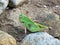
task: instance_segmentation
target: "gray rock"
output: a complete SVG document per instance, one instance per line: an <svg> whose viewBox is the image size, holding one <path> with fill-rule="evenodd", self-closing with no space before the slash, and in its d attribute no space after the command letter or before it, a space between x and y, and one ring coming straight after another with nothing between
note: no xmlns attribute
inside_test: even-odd
<svg viewBox="0 0 60 45"><path fill-rule="evenodd" d="M19 7L17 6L21 5L26 1L28 0L10 0L10 2L9 6L12 7Z"/></svg>
<svg viewBox="0 0 60 45"><path fill-rule="evenodd" d="M0 0L0 14L4 11L7 6L9 2L9 0Z"/></svg>
<svg viewBox="0 0 60 45"><path fill-rule="evenodd" d="M33 33L26 36L23 40L21 45L60 45L60 40L57 39L48 34L49 33L43 32L39 32L37 33Z"/></svg>

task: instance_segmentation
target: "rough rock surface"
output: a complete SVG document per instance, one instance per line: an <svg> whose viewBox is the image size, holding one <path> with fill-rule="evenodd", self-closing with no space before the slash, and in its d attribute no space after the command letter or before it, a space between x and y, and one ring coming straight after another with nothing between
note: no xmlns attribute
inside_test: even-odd
<svg viewBox="0 0 60 45"><path fill-rule="evenodd" d="M16 42L16 40L10 35L5 32L4 32L0 30L0 45L17 45Z"/></svg>
<svg viewBox="0 0 60 45"><path fill-rule="evenodd" d="M40 7L42 4L43 6L46 5L45 7L48 6L48 7L52 7L58 5L60 5L60 0L31 0L32 3Z"/></svg>
<svg viewBox="0 0 60 45"><path fill-rule="evenodd" d="M7 6L9 2L9 0L0 0L0 14L4 11Z"/></svg>
<svg viewBox="0 0 60 45"><path fill-rule="evenodd" d="M33 33L26 36L23 40L21 45L60 45L60 40L57 39L48 34L49 33L43 32L39 32L37 33Z"/></svg>

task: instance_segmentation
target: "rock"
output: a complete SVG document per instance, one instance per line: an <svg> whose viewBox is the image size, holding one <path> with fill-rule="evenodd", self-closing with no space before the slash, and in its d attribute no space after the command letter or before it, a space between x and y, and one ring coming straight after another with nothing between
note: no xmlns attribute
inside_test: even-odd
<svg viewBox="0 0 60 45"><path fill-rule="evenodd" d="M49 32L48 33L54 36L55 37L59 37L60 31L60 27L59 29L60 25L60 22L59 15L56 14L51 11L53 10L49 10L49 11L45 9L43 11L43 8L40 12L40 13L41 14L36 16L36 20L38 20L40 24L43 24L49 26L47 27L52 27L52 29L47 31Z"/></svg>
<svg viewBox="0 0 60 45"><path fill-rule="evenodd" d="M36 20L41 20L38 22L43 23L43 22L45 23L48 24L48 25L55 22L58 22L60 19L59 19L59 15L58 15L52 12L52 10L48 10L48 8L47 9L41 9L41 11L40 11L40 15L38 15L36 16ZM49 23L49 24L48 23Z"/></svg>
<svg viewBox="0 0 60 45"><path fill-rule="evenodd" d="M5 32L1 31L0 32L0 45L17 45L16 42L16 40L10 35Z"/></svg>
<svg viewBox="0 0 60 45"><path fill-rule="evenodd" d="M9 0L0 0L0 14L5 10L9 2Z"/></svg>
<svg viewBox="0 0 60 45"><path fill-rule="evenodd" d="M27 1L28 0L10 0L9 6L12 7L18 7L18 6L23 4L23 3Z"/></svg>
<svg viewBox="0 0 60 45"><path fill-rule="evenodd" d="M22 12L18 9L12 9L14 10L5 11L5 13L3 13L0 17L1 21L0 19L0 24L4 25L9 24L10 24L16 27L20 26L19 18L19 14ZM2 24L3 23L5 24Z"/></svg>
<svg viewBox="0 0 60 45"><path fill-rule="evenodd" d="M33 33L26 36L23 40L21 45L60 45L60 40L57 39L45 32L39 32L37 33Z"/></svg>

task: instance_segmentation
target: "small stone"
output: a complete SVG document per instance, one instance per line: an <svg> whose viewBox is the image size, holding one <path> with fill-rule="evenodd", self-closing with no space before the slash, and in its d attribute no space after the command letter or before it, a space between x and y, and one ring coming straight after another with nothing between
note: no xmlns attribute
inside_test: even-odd
<svg viewBox="0 0 60 45"><path fill-rule="evenodd" d="M9 0L0 0L0 14L4 11L7 6L9 2Z"/></svg>
<svg viewBox="0 0 60 45"><path fill-rule="evenodd" d="M0 45L17 45L16 42L16 40L10 35L5 32L1 31L0 32Z"/></svg>
<svg viewBox="0 0 60 45"><path fill-rule="evenodd" d="M39 32L37 33L33 33L26 36L23 40L21 45L60 45L60 40L57 39L45 32Z"/></svg>
<svg viewBox="0 0 60 45"><path fill-rule="evenodd" d="M17 6L21 5L26 1L28 0L10 0L10 2L9 6L12 7L19 7Z"/></svg>

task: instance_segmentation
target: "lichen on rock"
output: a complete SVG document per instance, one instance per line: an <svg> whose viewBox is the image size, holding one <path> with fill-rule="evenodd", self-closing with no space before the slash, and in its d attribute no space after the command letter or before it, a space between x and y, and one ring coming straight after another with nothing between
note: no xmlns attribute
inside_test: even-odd
<svg viewBox="0 0 60 45"><path fill-rule="evenodd" d="M0 30L0 45L17 45L16 42L16 41L12 36L7 33Z"/></svg>

